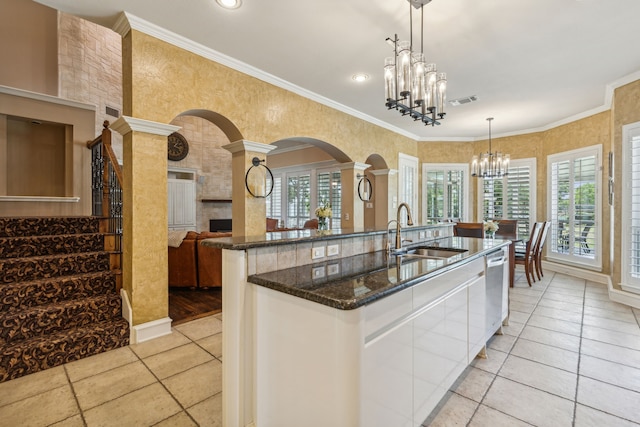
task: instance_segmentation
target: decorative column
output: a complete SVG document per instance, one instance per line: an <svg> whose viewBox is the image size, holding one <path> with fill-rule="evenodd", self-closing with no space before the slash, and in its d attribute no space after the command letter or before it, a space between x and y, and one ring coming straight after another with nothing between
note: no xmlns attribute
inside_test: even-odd
<svg viewBox="0 0 640 427"><path fill-rule="evenodd" d="M265 196L269 189L265 183L255 181L255 177L247 177L248 181L244 181L248 171L253 165L252 161L256 157L266 166L266 154L277 147L265 144L242 140L221 147L232 153L232 232L234 236L253 236L266 234L266 209ZM248 185L254 195L247 190Z"/></svg>
<svg viewBox="0 0 640 427"><path fill-rule="evenodd" d="M131 342L136 343L171 333L171 320L168 316L168 254L167 249L168 237L167 170L167 136L180 129L179 127L130 117L122 116L112 124L111 128L123 136L123 256L122 260L123 268L124 312L131 325Z"/></svg>
<svg viewBox="0 0 640 427"><path fill-rule="evenodd" d="M367 164L356 162L352 162L340 164L341 174L342 200L342 207L341 229L360 229L364 228L364 202L358 197L357 186L359 180L357 177L358 173L363 176L365 170L371 166Z"/></svg>
<svg viewBox="0 0 640 427"><path fill-rule="evenodd" d="M370 173L375 176L374 193L373 199L375 212L375 229L385 229L389 221L396 218L397 198L397 170L393 169L381 169L379 170L371 170Z"/></svg>

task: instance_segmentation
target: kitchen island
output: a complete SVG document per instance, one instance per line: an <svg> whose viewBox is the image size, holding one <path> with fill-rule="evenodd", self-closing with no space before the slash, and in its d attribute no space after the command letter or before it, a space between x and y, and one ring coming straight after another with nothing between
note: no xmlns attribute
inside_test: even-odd
<svg viewBox="0 0 640 427"><path fill-rule="evenodd" d="M383 250L378 250L386 240L386 232L344 233L327 236L298 236L293 241L279 240L274 246L261 242L208 242L223 247L223 275L227 278L223 295L223 356L225 372L223 397L228 425L285 426L291 425L322 426L401 426L420 425L456 378L483 347L486 341L484 255L505 248L510 242L452 237L447 227L406 230L425 238L418 243L424 247L451 249L448 256L389 255ZM307 251L312 255L323 254L318 261L260 272L264 263L280 264L280 257L302 259ZM228 286L234 279L238 287Z"/></svg>

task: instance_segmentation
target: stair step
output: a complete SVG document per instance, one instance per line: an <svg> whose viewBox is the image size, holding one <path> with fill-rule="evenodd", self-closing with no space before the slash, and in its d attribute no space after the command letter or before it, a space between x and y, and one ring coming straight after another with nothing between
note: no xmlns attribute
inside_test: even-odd
<svg viewBox="0 0 640 427"><path fill-rule="evenodd" d="M95 252L104 250L104 238L102 234L97 233L87 234L51 235L43 236L7 237L0 238L0 258L6 259L11 258L21 258L62 254L68 254L80 252Z"/></svg>
<svg viewBox="0 0 640 427"><path fill-rule="evenodd" d="M24 340L28 340L37 336L44 336L64 330L84 327L93 323L98 323L121 317L121 303L120 296L114 293L110 295L102 295L30 308L25 310L8 312L0 315L0 345Z"/></svg>
<svg viewBox="0 0 640 427"><path fill-rule="evenodd" d="M88 273L102 271L106 271L110 269L110 253L104 252L96 252L32 257L26 258L0 259L0 271L2 271L0 278L0 285L4 284L35 280L72 275L80 273Z"/></svg>
<svg viewBox="0 0 640 427"><path fill-rule="evenodd" d="M0 312L6 312L71 300L77 298L84 298L101 295L114 294L117 289L117 271L105 271L95 273L81 274L56 278L50 278L27 282L13 283L8 285L0 286Z"/></svg>
<svg viewBox="0 0 640 427"><path fill-rule="evenodd" d="M43 236L48 235L71 234L98 233L100 218L94 217L4 217L0 219L0 237Z"/></svg>
<svg viewBox="0 0 640 427"><path fill-rule="evenodd" d="M125 346L129 344L129 323L122 318L118 318L74 329L61 331L45 336L41 336L7 345L0 345L0 382L9 380L101 353Z"/></svg>

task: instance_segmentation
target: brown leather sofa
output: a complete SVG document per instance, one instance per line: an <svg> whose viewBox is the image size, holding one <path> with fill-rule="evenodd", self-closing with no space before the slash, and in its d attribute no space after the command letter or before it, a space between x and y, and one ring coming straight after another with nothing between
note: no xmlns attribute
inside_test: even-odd
<svg viewBox="0 0 640 427"><path fill-rule="evenodd" d="M200 245L201 240L209 238L226 237L231 235L231 233L210 232L204 232L198 233L190 230L178 248L168 247L168 282L170 287L198 287L202 288L222 286L222 272L221 249L208 247Z"/></svg>
<svg viewBox="0 0 640 427"><path fill-rule="evenodd" d="M198 283L196 264L197 263L196 250L196 238L198 233L189 231L179 247L168 247L168 278L169 286L174 287L197 287Z"/></svg>
<svg viewBox="0 0 640 427"><path fill-rule="evenodd" d="M200 244L203 239L226 237L232 236L232 232L197 232L189 231L178 248L168 247L168 282L170 287L182 287L199 288L222 287L222 249L205 246ZM278 228L278 219L266 218L266 231L268 232L294 230L292 229ZM311 219L305 223L304 228L317 228L317 219Z"/></svg>

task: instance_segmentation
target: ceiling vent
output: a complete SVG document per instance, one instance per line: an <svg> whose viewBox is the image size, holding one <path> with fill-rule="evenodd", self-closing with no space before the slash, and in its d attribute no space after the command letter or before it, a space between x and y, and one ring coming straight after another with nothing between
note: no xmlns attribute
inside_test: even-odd
<svg viewBox="0 0 640 427"><path fill-rule="evenodd" d="M451 106L457 106L467 104L478 100L478 97L475 95L472 96L460 98L454 100L450 100L449 102Z"/></svg>

